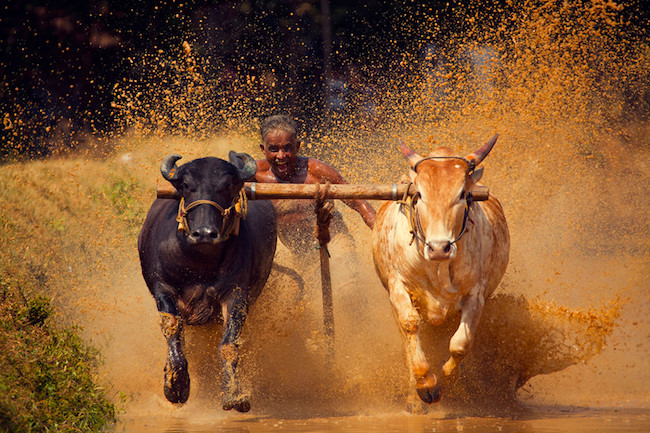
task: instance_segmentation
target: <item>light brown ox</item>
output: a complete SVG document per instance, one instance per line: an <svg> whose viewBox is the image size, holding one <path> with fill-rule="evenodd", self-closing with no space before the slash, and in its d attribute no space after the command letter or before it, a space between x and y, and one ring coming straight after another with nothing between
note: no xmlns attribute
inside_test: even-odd
<svg viewBox="0 0 650 433"><path fill-rule="evenodd" d="M410 372L409 405L412 410L419 404L416 394L427 404L440 400L440 386L425 357L418 335L421 317L434 325L441 325L454 312L461 311L460 325L450 340L449 349L451 356L443 367L444 376L453 376L462 360L470 350L481 316L485 301L497 287L506 269L509 257L509 233L503 210L498 200L492 194L487 201L471 202L467 194L481 177L483 169L474 169L489 153L496 141L496 136L477 151L462 158L446 147L437 148L424 158L415 153L402 142L400 149L411 165L410 176L418 191L412 206L388 201L378 211L373 230L373 253L376 270L389 296L404 336L407 361ZM413 217L409 223L412 208Z"/></svg>

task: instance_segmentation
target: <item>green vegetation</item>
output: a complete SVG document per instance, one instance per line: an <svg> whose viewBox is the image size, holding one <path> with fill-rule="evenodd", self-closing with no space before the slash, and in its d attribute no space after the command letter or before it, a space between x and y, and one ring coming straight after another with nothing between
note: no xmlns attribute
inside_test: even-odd
<svg viewBox="0 0 650 433"><path fill-rule="evenodd" d="M146 214L146 207L149 203L145 202L134 195L134 193L140 193L145 189L138 180L129 176L122 177L114 176L111 180L111 184L103 188L103 195L115 212L127 224L124 226L136 235Z"/></svg>
<svg viewBox="0 0 650 433"><path fill-rule="evenodd" d="M4 246L0 250L0 432L100 432L114 423L116 416L115 401L119 391L106 392L102 387L111 388L110 382L100 377L100 353L83 339L92 338L92 334L77 326L90 320L83 313L85 299L103 291L106 260L114 254L129 261L128 251L134 248L132 242L150 201L136 195L152 195L152 188L143 188L144 182L133 178L123 167L104 169L106 162L89 160L83 161L73 159L54 162L41 161L3 166L5 176L0 182L3 192L0 196L0 243Z"/></svg>
<svg viewBox="0 0 650 433"><path fill-rule="evenodd" d="M59 330L51 326L48 319L52 312L49 300L42 296L27 300L18 287L3 280L0 284L0 432L78 432L100 431L115 421L115 407L108 399L105 391L96 385L93 375L99 359L99 352L86 345L78 335L76 328Z"/></svg>

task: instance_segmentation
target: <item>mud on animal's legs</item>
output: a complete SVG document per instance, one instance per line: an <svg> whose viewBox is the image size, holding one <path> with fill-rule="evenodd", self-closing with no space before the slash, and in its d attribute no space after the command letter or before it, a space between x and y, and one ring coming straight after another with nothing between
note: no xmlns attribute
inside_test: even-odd
<svg viewBox="0 0 650 433"><path fill-rule="evenodd" d="M218 348L218 352L222 370L222 387L223 393L222 406L224 410L228 410L235 409L240 412L248 412L250 408L249 398L241 393L237 372L237 367L239 359L239 342L241 333L248 311L248 301L242 289L238 288L234 291L232 299L222 304L222 307L225 311L224 318L224 329L222 338Z"/></svg>
<svg viewBox="0 0 650 433"><path fill-rule="evenodd" d="M167 341L168 349L168 353L164 373L164 393L168 401L172 403L185 403L189 397L190 385L190 381L187 361L182 350L182 321L180 316L174 315L164 312L160 312L160 324L163 335Z"/></svg>
<svg viewBox="0 0 650 433"><path fill-rule="evenodd" d="M437 378L432 372L422 349L419 337L419 330L420 316L413 305L410 297L402 282L395 279L390 283L390 299L396 313L404 338L405 348L410 377L408 404L411 411L417 410L418 402L417 397L426 403L438 402L440 398L440 388L437 384Z"/></svg>
<svg viewBox="0 0 650 433"><path fill-rule="evenodd" d="M452 337L449 344L450 358L443 366L443 374L448 377L455 375L461 362L468 354L473 342L475 333L480 320L485 302L483 296L479 294L469 294L461 301L462 310L460 323L458 328Z"/></svg>
<svg viewBox="0 0 650 433"><path fill-rule="evenodd" d="M154 296L160 316L160 324L163 335L167 342L168 350L166 364L164 370L164 392L166 399L172 403L181 404L186 402L189 396L190 388L190 380L188 370L188 365L182 349L182 319L178 311L171 289L167 286L159 283L155 288L155 292Z"/></svg>

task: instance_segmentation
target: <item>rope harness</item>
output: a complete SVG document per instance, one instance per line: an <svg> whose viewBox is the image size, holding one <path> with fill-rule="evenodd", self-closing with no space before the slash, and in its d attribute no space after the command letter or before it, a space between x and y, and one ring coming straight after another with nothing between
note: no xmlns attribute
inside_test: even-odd
<svg viewBox="0 0 650 433"><path fill-rule="evenodd" d="M397 201L400 205L400 211L406 205L408 209L408 214L406 214L409 224L409 230L412 236L409 246L415 240L417 245L427 245L419 214L417 210L416 205L420 197L419 191L416 191L412 196L408 194L408 187L401 200ZM472 193L467 190L466 197L466 203L461 230L459 234L454 240L450 242L450 245L457 243L462 237L466 231L468 221L473 222L469 216L470 207L473 201ZM441 156L435 157L426 157L417 162L413 168L416 173L419 164L426 160L439 159L456 159L464 161L468 166L467 175L471 174L475 168L475 162L462 157Z"/></svg>
<svg viewBox="0 0 650 433"><path fill-rule="evenodd" d="M315 232L314 234L318 241L318 248L324 248L328 256L330 255L327 246L331 239L329 228L332 217L331 213L334 207L332 203L325 200L331 183L326 182L322 188L320 184L317 185L317 189L314 196L315 204L314 211L316 214L316 221Z"/></svg>
<svg viewBox="0 0 650 433"><path fill-rule="evenodd" d="M247 196L243 187L234 198L230 206L225 209L215 202L210 200L196 200L185 207L185 199L181 197L178 210L178 214L176 220L178 223L178 231L188 235L191 233L187 219L188 212L200 205L206 204L212 206L218 210L223 218L220 234L223 242L233 235L238 236L239 232L241 219L246 219L248 208Z"/></svg>

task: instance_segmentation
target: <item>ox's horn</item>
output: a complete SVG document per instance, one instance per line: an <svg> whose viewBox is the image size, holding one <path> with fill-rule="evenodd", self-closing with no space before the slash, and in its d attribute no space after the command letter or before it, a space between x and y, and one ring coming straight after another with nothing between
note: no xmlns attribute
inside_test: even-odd
<svg viewBox="0 0 650 433"><path fill-rule="evenodd" d="M182 156L177 154L173 154L166 157L163 161L160 168L163 178L169 181L173 179L178 168L176 165L176 161L181 160Z"/></svg>
<svg viewBox="0 0 650 433"><path fill-rule="evenodd" d="M407 159L409 162L412 168L423 158L421 156L414 152L400 139L398 139L399 144L399 148L402 153Z"/></svg>
<svg viewBox="0 0 650 433"><path fill-rule="evenodd" d="M475 166L479 165L482 161L489 153L492 149L496 142L499 134L495 134L488 142L479 149L465 157L467 160L474 160Z"/></svg>
<svg viewBox="0 0 650 433"><path fill-rule="evenodd" d="M238 153L234 151L229 151L229 160L231 164L235 165L239 171L240 178L243 180L247 180L251 178L256 174L257 168L257 164L254 158L249 155L245 153Z"/></svg>

